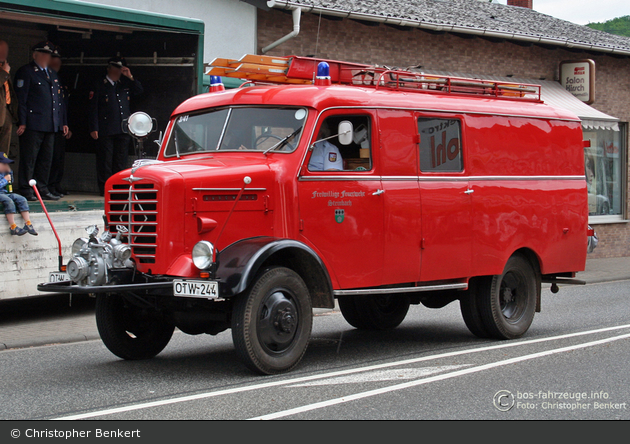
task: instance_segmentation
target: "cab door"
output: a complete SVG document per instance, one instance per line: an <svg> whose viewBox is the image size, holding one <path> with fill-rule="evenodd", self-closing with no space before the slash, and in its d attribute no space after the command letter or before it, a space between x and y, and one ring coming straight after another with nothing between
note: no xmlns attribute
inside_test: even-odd
<svg viewBox="0 0 630 444"><path fill-rule="evenodd" d="M378 144L374 133L374 116L371 112L345 109L328 112L319 117L311 144L322 138L320 132L323 126L330 128L332 135L336 135L339 122L346 120L353 124L355 135L353 143L343 147L335 136L327 140L337 147L343 160L343 170L323 170L309 165L313 151L308 150L301 168L298 183L301 240L314 248L322 257L328 268L332 278L338 282L338 289L364 288L382 285L383 271L383 212L384 208L377 150L372 148Z"/></svg>
<svg viewBox="0 0 630 444"><path fill-rule="evenodd" d="M465 156L462 134L462 116L444 114L436 115L416 114L419 139L419 183L422 206L422 251L421 280L425 282L469 277L471 272L472 250L472 202L474 190L470 188L464 162Z"/></svg>

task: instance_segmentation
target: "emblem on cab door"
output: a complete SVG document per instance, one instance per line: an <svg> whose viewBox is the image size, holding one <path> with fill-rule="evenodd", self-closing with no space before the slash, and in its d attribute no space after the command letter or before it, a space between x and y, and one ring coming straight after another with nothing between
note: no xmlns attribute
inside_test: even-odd
<svg viewBox="0 0 630 444"><path fill-rule="evenodd" d="M335 212L335 221L340 224L341 223L344 221L345 217L345 210L341 209L336 209Z"/></svg>

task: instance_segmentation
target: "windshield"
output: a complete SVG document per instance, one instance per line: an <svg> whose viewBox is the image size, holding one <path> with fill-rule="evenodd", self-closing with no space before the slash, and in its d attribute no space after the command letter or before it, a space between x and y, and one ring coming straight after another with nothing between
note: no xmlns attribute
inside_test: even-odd
<svg viewBox="0 0 630 444"><path fill-rule="evenodd" d="M252 151L273 151L290 152L295 150L299 142L307 113L306 109L302 108L235 107L214 110L200 114L181 115L176 118L165 151L165 157L178 156L203 152L248 150Z"/></svg>

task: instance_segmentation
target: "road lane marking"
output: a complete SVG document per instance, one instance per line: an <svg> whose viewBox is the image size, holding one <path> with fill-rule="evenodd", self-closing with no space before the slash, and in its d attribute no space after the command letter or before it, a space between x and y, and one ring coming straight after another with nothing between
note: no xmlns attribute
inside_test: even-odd
<svg viewBox="0 0 630 444"><path fill-rule="evenodd" d="M393 367L427 361L476 353L558 340L630 328L630 324L604 328L535 339L504 343L488 346L443 353L362 367L336 371L308 376L300 377L214 391L166 399L135 404L79 414L60 417L52 420L77 420L91 418L168 405L251 391L321 379Z"/></svg>
<svg viewBox="0 0 630 444"><path fill-rule="evenodd" d="M307 382L289 385L288 388L317 386L332 385L355 384L369 382L380 382L402 380L416 379L439 373L470 366L473 364L464 364L462 365L449 365L430 367L389 369L385 370L376 370L354 374L323 379Z"/></svg>
<svg viewBox="0 0 630 444"><path fill-rule="evenodd" d="M625 339L630 339L630 334L622 335L600 340L545 351L499 361L478 366L433 376L421 379L346 396L273 413L252 418L249 420L268 420L277 419L331 406L392 392L407 389L413 387L446 380L504 366L522 362L565 352L591 347Z"/></svg>

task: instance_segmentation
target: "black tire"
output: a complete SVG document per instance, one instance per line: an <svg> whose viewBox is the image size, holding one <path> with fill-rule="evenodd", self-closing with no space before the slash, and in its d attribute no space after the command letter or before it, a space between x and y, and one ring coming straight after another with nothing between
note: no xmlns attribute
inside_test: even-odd
<svg viewBox="0 0 630 444"><path fill-rule="evenodd" d="M386 330L394 328L401 324L408 312L410 304L408 297L404 295L366 295L364 296L345 296L338 299L340 309L342 314L348 323L358 329L371 330Z"/></svg>
<svg viewBox="0 0 630 444"><path fill-rule="evenodd" d="M265 270L259 274L248 291L236 297L232 315L232 335L237 355L249 369L264 375L280 373L294 368L300 361L306 351L310 338L313 317L309 291L301 277L292 270L282 267L273 267Z"/></svg>
<svg viewBox="0 0 630 444"><path fill-rule="evenodd" d="M114 355L127 360L138 360L152 358L161 352L166 346L170 340L175 328L172 322L166 320L160 312L151 309L138 307L130 303L126 304L124 298L120 295L114 294L110 295L102 294L97 297L95 312L97 327L104 344Z"/></svg>
<svg viewBox="0 0 630 444"><path fill-rule="evenodd" d="M485 277L483 278L479 278L471 279L468 290L460 299L460 309L465 323L471 333L480 338L487 338L491 337L483 322L480 311L479 304L479 287L483 285L482 279L488 280L489 278Z"/></svg>
<svg viewBox="0 0 630 444"><path fill-rule="evenodd" d="M516 254L508 260L502 274L481 281L478 296L479 308L483 323L490 336L499 339L513 339L518 338L525 334L531 325L535 314L537 294L537 280L535 271L530 262L522 256Z"/></svg>

